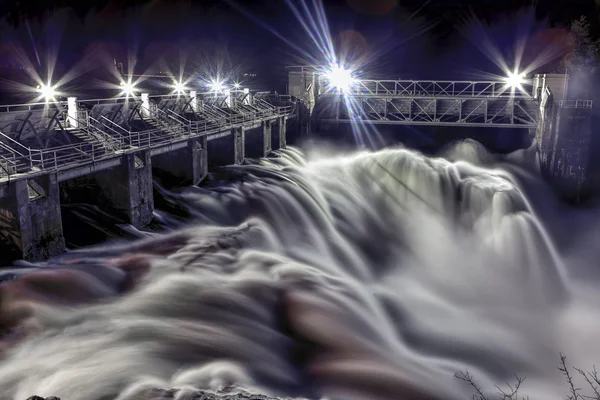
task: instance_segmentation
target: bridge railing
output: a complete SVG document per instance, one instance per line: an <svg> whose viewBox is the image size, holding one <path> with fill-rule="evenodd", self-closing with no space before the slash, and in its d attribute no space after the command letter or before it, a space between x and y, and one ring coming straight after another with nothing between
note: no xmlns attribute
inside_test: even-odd
<svg viewBox="0 0 600 400"><path fill-rule="evenodd" d="M35 166L42 170L57 170L68 166L77 165L88 162L95 162L104 158L109 158L113 156L114 152L108 152L103 143L82 143L80 144L70 145L38 150L33 148L31 158Z"/></svg>
<svg viewBox="0 0 600 400"><path fill-rule="evenodd" d="M0 107L0 112L11 112L24 111L28 111L50 107L63 108L67 106L67 102L60 102L50 102L28 103L24 104L2 105Z"/></svg>
<svg viewBox="0 0 600 400"><path fill-rule="evenodd" d="M91 99L78 99L77 101L78 105L85 104L113 104L122 103L135 102L139 102L140 100L139 96L134 97L130 96L131 97L115 97L111 98Z"/></svg>
<svg viewBox="0 0 600 400"><path fill-rule="evenodd" d="M557 103L558 106L562 108L574 108L591 109L593 106L593 101L591 100L559 100Z"/></svg>
<svg viewBox="0 0 600 400"><path fill-rule="evenodd" d="M182 120L182 118L176 118L172 115L154 105L149 109L143 106L141 108L147 112L151 118L168 132L177 136L184 133L190 133L190 125Z"/></svg>
<svg viewBox="0 0 600 400"><path fill-rule="evenodd" d="M101 121L98 121L105 127L106 127L113 132L122 135L128 136L131 132L131 131L116 123L105 116L101 115L100 117Z"/></svg>
<svg viewBox="0 0 600 400"><path fill-rule="evenodd" d="M357 80L350 88L347 93L351 95L364 96L386 96L409 97L421 96L438 97L531 97L529 93L524 93L518 89L514 90L504 82L500 81L458 81L394 80Z"/></svg>
<svg viewBox="0 0 600 400"><path fill-rule="evenodd" d="M102 115L99 120L92 117L87 112L84 119L77 118L78 130L89 136L91 140L85 142L43 149L33 149L22 144L8 136L0 132L0 169L5 172L3 176L21 172L32 172L36 170L59 170L86 163L91 163L112 158L120 151L125 151L132 148L151 148L182 140L190 135L207 135L221 132L234 127L287 115L291 112L291 107L281 107L271 106L271 108L260 108L255 111L235 113L232 109L220 118L201 121L190 121L175 113L169 113L155 108L149 111L155 116L160 115L159 119L163 122L160 127L133 133ZM68 116L64 116L65 120L74 118Z"/></svg>

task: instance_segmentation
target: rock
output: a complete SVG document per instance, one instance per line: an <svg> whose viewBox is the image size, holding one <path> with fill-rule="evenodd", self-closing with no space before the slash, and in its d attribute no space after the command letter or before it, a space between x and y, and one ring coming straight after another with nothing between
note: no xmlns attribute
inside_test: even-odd
<svg viewBox="0 0 600 400"><path fill-rule="evenodd" d="M26 400L45 400L44 398L36 395L34 395L30 397Z"/></svg>
<svg viewBox="0 0 600 400"><path fill-rule="evenodd" d="M61 399L55 396L48 397L44 399L43 397L35 395L34 395L30 397L26 400L61 400Z"/></svg>
<svg viewBox="0 0 600 400"><path fill-rule="evenodd" d="M234 387L224 387L215 392L206 390L200 390L193 392L187 392L183 398L186 400L308 400L306 399L298 399L274 397L249 392L245 390ZM179 391L176 389L154 389L144 393L144 394L139 397L139 400L174 400Z"/></svg>
<svg viewBox="0 0 600 400"><path fill-rule="evenodd" d="M192 393L186 393L185 400L308 400L308 399L272 397L260 394L252 393L236 387L229 386L222 388L215 392L204 390L199 390ZM178 389L153 389L146 392L142 395L136 398L140 400L174 400L179 391ZM28 398L27 400L62 400L54 396L45 398L35 395Z"/></svg>

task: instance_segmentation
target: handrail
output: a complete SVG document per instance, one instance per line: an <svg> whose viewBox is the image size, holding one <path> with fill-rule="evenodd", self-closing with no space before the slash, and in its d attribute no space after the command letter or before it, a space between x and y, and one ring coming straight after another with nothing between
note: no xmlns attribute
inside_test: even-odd
<svg viewBox="0 0 600 400"><path fill-rule="evenodd" d="M89 135L91 135L93 139L98 140L98 144L103 146L110 145L114 146L118 149L120 149L124 146L124 142L122 137L119 133L119 138L116 138L91 124L88 122L87 126L81 129ZM105 140L99 140L94 136L94 132L98 134Z"/></svg>
<svg viewBox="0 0 600 400"><path fill-rule="evenodd" d="M79 99L78 98L77 103L93 103L100 104L104 103L113 104L117 104L121 99L125 102L139 103L141 101L134 98L136 97L114 97L116 98L88 99Z"/></svg>
<svg viewBox="0 0 600 400"><path fill-rule="evenodd" d="M151 98L171 98L175 99L180 98L189 98L190 96L185 93L173 93L169 94L155 95L150 95Z"/></svg>
<svg viewBox="0 0 600 400"><path fill-rule="evenodd" d="M40 102L36 103L30 103L18 104L0 105L0 112L11 112L10 109L11 108L23 107L27 107L27 110L31 110L31 107L38 106L42 106L47 107L52 105L59 106L61 106L56 108L64 107L67 103L65 102ZM19 110L15 110L15 112L17 111Z"/></svg>
<svg viewBox="0 0 600 400"><path fill-rule="evenodd" d="M182 124L164 111L159 108L155 107L154 108L153 110L147 108L143 106L142 107L142 108L147 110L150 114L155 113L163 115L168 119L170 119L175 120L178 124Z"/></svg>
<svg viewBox="0 0 600 400"><path fill-rule="evenodd" d="M171 113L174 118L184 124L188 125L191 121L176 113L172 110L171 109L167 109L167 113Z"/></svg>
<svg viewBox="0 0 600 400"><path fill-rule="evenodd" d="M71 167L79 162L94 162L98 160L117 156L117 151L122 149L124 145L150 149L154 147L185 140L187 133L199 136L203 136L223 131L248 122L256 122L277 116L276 112L286 112L290 107L275 107L272 109L249 112L239 112L244 110L237 109L228 110L226 115L215 119L209 118L203 121L189 121L188 127L182 124L177 119L184 118L170 109L168 113L161 110L150 110L155 117L164 114L171 118L167 121L159 119L154 120L165 127L136 132L129 131L105 117L101 116L100 121L90 116L86 121L80 121L80 129L94 137L99 134L106 138L107 142L98 139L88 142L67 145L43 149L30 149L0 132L0 135L4 136L21 147L27 149L27 156L11 148L6 143L0 142L0 148L7 148L14 160L0 155L0 160L6 160L17 168L9 167L17 172L18 166L23 166L22 161L27 161L31 167L35 166L43 170L58 170ZM106 125L101 120L105 120L126 132L127 136L119 134L118 138L103 131L90 122L98 123L116 133L117 130ZM165 135L154 135L160 132L170 132ZM169 124L168 121L175 121L177 124ZM171 113L175 114L178 118L168 115ZM221 114L227 112L219 108ZM218 109L213 106L208 109Z"/></svg>
<svg viewBox="0 0 600 400"><path fill-rule="evenodd" d="M259 105L263 105L268 108L270 109L274 109L276 107L262 99L258 98L259 99L255 99L255 102L258 102Z"/></svg>
<svg viewBox="0 0 600 400"><path fill-rule="evenodd" d="M7 135L0 131L0 136L1 136L13 143L26 150L27 154L31 152L31 148L25 146L17 141L13 139ZM26 156L27 155L23 154L18 151L13 149L12 151L13 151L22 156Z"/></svg>
<svg viewBox="0 0 600 400"><path fill-rule="evenodd" d="M115 126L121 130L122 130L122 133L117 132L117 130L105 125L104 122L99 121L94 118L90 116L88 117L92 120L97 122L101 124L105 127L109 129L113 132L119 135L122 135L123 133L127 135L131 132L130 131L119 125L102 115L100 116L103 120L107 121L114 126Z"/></svg>
<svg viewBox="0 0 600 400"><path fill-rule="evenodd" d="M591 100L585 100L579 99L577 100L559 100L558 102L558 106L564 108L578 108L591 109L593 106L593 101Z"/></svg>
<svg viewBox="0 0 600 400"><path fill-rule="evenodd" d="M17 158L13 150L8 146L1 142L0 143L0 148L4 149L4 150L8 151L11 157L9 158L6 157L1 154L0 155L0 159L5 161L16 167L17 159Z"/></svg>

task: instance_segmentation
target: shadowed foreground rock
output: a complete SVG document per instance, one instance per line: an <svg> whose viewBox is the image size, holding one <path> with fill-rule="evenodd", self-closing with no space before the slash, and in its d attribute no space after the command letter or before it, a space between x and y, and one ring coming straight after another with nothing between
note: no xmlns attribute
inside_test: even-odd
<svg viewBox="0 0 600 400"><path fill-rule="evenodd" d="M290 398L271 397L259 394L255 394L235 387L223 387L216 392L201 390L194 391L181 389L152 389L140 394L135 397L135 400L172 400L176 398L183 400L307 400L309 399L299 398L294 399ZM27 400L62 400L54 396L45 398L35 395L28 398ZM70 399L61 399L68 400Z"/></svg>
<svg viewBox="0 0 600 400"><path fill-rule="evenodd" d="M44 398L40 396L35 395L30 397L26 400L61 400L60 398L53 396Z"/></svg>

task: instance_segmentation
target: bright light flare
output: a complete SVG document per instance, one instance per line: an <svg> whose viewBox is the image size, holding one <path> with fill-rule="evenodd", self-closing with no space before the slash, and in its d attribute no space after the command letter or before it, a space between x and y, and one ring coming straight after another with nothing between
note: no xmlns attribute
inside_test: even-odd
<svg viewBox="0 0 600 400"><path fill-rule="evenodd" d="M120 85L122 89L122 93L126 95L127 96L133 96L135 93L135 86L133 83L129 82L121 81Z"/></svg>
<svg viewBox="0 0 600 400"><path fill-rule="evenodd" d="M212 80L209 84L209 88L210 88L212 92L219 93L224 91L225 89L225 85L223 81L217 80Z"/></svg>
<svg viewBox="0 0 600 400"><path fill-rule="evenodd" d="M509 76L505 78L505 81L509 87L514 88L512 89L518 88L522 88L523 83L525 83L525 73L520 73L514 72L507 75Z"/></svg>
<svg viewBox="0 0 600 400"><path fill-rule="evenodd" d="M57 93L56 94L56 89L54 86L50 85L41 84L37 86L37 92L44 98L46 102L50 101L54 99Z"/></svg>
<svg viewBox="0 0 600 400"><path fill-rule="evenodd" d="M234 89L239 90L241 88L241 84L239 83L234 83L233 85Z"/></svg>
<svg viewBox="0 0 600 400"><path fill-rule="evenodd" d="M336 89L342 92L346 92L350 90L355 82L356 81L351 70L343 67L339 65L334 65L329 71L325 73L325 77L329 84L330 88Z"/></svg>
<svg viewBox="0 0 600 400"><path fill-rule="evenodd" d="M174 86L174 91L178 94L182 94L184 93L186 88L184 83L180 81L178 81L174 83L173 88Z"/></svg>

